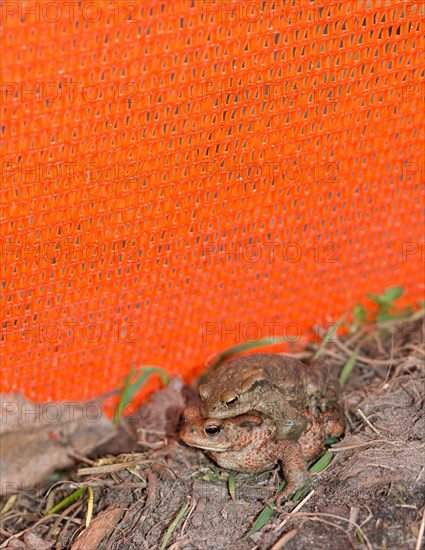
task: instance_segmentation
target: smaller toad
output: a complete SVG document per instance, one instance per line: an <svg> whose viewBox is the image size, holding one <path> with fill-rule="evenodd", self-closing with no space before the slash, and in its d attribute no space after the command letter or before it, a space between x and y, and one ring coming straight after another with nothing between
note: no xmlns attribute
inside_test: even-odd
<svg viewBox="0 0 425 550"><path fill-rule="evenodd" d="M316 418L308 411L303 412L308 419L306 429L298 441L276 439L276 426L272 420L253 412L224 420L203 418L198 407L188 406L183 413L186 423L180 434L181 439L188 445L202 449L221 467L241 472L256 473L270 469L280 460L286 483L285 489L277 496L277 503L287 499L307 483L310 477L308 471L307 464L318 456L323 448L325 439L342 435L345 425L342 413L337 406Z"/></svg>

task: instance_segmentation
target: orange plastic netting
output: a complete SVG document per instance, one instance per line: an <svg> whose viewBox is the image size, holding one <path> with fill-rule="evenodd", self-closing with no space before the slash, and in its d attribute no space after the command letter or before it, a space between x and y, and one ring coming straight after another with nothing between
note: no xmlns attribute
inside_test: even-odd
<svg viewBox="0 0 425 550"><path fill-rule="evenodd" d="M196 0L106 1L20 1L2 1L2 206L1 247L2 291L2 391L20 391L37 400L86 398L113 389L133 365L156 364L190 378L210 354L249 339L285 334L309 336L311 327L337 318L366 294L400 284L406 288L405 301L413 304L423 293L424 119L423 1L383 0L206 1Z"/></svg>

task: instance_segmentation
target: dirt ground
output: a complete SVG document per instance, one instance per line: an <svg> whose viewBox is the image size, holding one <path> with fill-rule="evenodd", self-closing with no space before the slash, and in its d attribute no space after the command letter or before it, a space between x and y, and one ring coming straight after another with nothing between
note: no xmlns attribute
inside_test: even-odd
<svg viewBox="0 0 425 550"><path fill-rule="evenodd" d="M297 549L337 550L351 548L420 550L425 523L425 451L424 388L425 328L422 317L416 315L416 321L390 322L384 328L370 327L353 335L330 341L323 350L323 355L340 371L357 348L357 358L343 394L348 429L346 436L332 447L334 458L326 469L315 476L315 482L298 502L288 501L280 511L276 511L261 530L247 537L255 520L274 495L281 479L279 469L257 475L232 474L214 465L201 451L190 448L179 442L177 437L182 409L196 398L196 394L176 379L123 424L114 440L102 446L89 458L82 457L78 467L63 474L58 482L49 481L37 491L4 497L0 503L0 548L31 550L64 549L80 550L171 549ZM50 499L56 503L82 486L90 486L93 496L93 513L90 525L86 528L90 494L87 488L79 498L49 516L44 515ZM230 494L229 474L235 481L235 493ZM315 351L313 346L304 353L307 358ZM47 496L49 485L54 487Z"/></svg>

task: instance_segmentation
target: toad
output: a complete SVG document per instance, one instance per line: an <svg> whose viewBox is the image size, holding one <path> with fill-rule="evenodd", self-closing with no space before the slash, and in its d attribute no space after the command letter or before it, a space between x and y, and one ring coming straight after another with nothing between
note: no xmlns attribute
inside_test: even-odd
<svg viewBox="0 0 425 550"><path fill-rule="evenodd" d="M181 439L190 446L202 449L221 467L241 472L256 473L270 469L280 460L286 483L285 488L276 498L277 503L289 498L309 480L307 464L318 456L323 448L325 439L331 437L338 437L343 434L345 426L343 414L337 406L333 407L316 417L307 410L305 414L307 419L306 429L297 443L292 440L275 440L276 426L271 419L254 412L223 420L202 417L199 409L195 406L188 406L183 414L186 423L180 434Z"/></svg>
<svg viewBox="0 0 425 550"><path fill-rule="evenodd" d="M307 365L292 357L274 354L253 354L239 357L219 367L210 377L207 383L199 386L199 393L202 401L201 408L202 415L206 418L226 419L252 411L257 411L270 418L277 425L276 440L290 439L297 441L307 426L308 418L304 411L309 410L315 416L337 401L339 389L337 379L333 377L327 364L321 360L313 361Z"/></svg>

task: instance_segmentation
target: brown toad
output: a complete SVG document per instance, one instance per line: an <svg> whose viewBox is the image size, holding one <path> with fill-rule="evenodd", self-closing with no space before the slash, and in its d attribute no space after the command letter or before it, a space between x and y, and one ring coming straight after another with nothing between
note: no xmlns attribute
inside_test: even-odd
<svg viewBox="0 0 425 550"><path fill-rule="evenodd" d="M306 429L297 443L292 440L275 440L276 427L273 421L256 413L250 413L223 420L203 418L196 405L185 408L184 417L186 423L179 436L188 445L203 449L221 467L241 472L254 473L264 471L271 468L280 460L287 485L277 498L278 503L290 497L310 479L306 463L317 457L323 448L325 439L329 437L339 437L344 431L344 416L338 407L331 408L328 412L322 413L316 418L307 410L305 414L308 420Z"/></svg>
<svg viewBox="0 0 425 550"><path fill-rule="evenodd" d="M229 418L252 411L257 411L273 420L277 426L276 439L287 439L298 440L307 425L305 410L309 410L315 416L337 401L338 393L338 381L332 377L328 366L321 360L313 361L307 365L292 357L274 354L253 354L239 357L219 367L210 377L207 383L199 386L199 393L202 400L201 411L204 418Z"/></svg>

